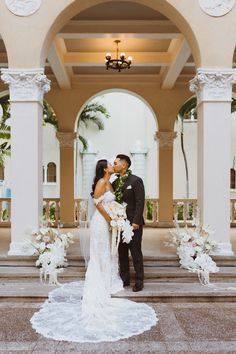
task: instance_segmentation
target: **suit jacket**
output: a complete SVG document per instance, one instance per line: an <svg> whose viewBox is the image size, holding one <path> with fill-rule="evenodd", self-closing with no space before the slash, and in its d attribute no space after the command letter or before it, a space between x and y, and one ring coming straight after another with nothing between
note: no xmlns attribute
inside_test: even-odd
<svg viewBox="0 0 236 354"><path fill-rule="evenodd" d="M126 211L128 220L129 220L131 224L134 223L140 225L144 225L144 220L143 215L145 199L145 193L144 186L143 182L141 178L132 174L131 174L126 181L123 187L123 200L127 205Z"/></svg>

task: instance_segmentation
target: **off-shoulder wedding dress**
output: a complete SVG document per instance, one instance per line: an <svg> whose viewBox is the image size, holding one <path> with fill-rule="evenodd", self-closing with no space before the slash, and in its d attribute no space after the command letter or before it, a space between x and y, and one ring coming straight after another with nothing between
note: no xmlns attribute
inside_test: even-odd
<svg viewBox="0 0 236 354"><path fill-rule="evenodd" d="M50 292L49 297L38 312L33 315L31 322L34 329L39 333L46 337L61 341L86 342L117 341L117 340L140 334L149 329L156 324L157 320L155 311L149 306L143 303L137 303L126 299L112 298L111 295L123 289L122 282L118 274L118 263L117 256L111 256L110 247L110 236L108 223L96 208L91 221L90 230L90 259L85 277L85 281L74 282L65 284ZM98 203L101 202L106 209L107 203L114 201L114 196L112 192L108 191L94 202Z"/></svg>

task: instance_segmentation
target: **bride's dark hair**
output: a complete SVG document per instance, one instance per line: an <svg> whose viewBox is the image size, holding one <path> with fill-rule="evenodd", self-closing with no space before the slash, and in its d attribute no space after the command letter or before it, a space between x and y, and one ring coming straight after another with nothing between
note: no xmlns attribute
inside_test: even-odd
<svg viewBox="0 0 236 354"><path fill-rule="evenodd" d="M106 159L102 159L98 161L96 165L96 169L95 176L93 182L91 195L93 198L97 182L102 178L104 177L105 173L105 169L106 169L108 165L108 161Z"/></svg>

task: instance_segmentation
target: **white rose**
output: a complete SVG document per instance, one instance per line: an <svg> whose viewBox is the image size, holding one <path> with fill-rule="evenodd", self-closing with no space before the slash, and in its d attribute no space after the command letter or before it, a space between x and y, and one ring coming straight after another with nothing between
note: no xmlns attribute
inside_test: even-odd
<svg viewBox="0 0 236 354"><path fill-rule="evenodd" d="M39 249L42 251L44 251L46 247L45 243L43 242L41 242L39 246Z"/></svg>

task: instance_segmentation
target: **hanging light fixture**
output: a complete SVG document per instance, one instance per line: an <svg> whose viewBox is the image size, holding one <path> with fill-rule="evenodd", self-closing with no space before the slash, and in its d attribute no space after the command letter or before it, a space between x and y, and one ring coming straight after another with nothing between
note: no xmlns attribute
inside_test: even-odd
<svg viewBox="0 0 236 354"><path fill-rule="evenodd" d="M106 53L106 58L105 63L107 71L109 68L120 71L124 69L130 69L130 68L132 61L132 57L130 56L126 59L125 53L123 52L120 53L120 56L119 54L119 50L118 46L121 41L119 40L115 40L114 42L116 43L117 47L117 55L116 59L112 59L111 57L111 53Z"/></svg>

